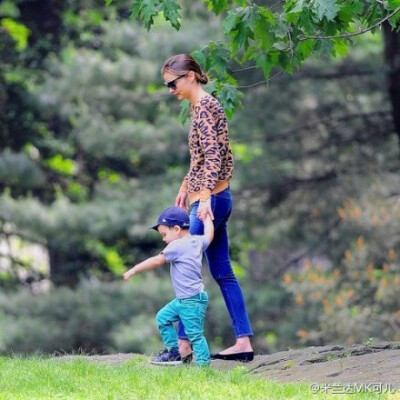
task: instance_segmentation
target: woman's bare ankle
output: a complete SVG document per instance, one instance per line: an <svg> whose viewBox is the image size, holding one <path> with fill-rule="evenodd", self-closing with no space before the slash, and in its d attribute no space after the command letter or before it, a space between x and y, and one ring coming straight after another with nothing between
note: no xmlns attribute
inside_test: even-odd
<svg viewBox="0 0 400 400"><path fill-rule="evenodd" d="M237 338L236 343L232 346L228 348L227 348L219 353L224 355L229 354L233 354L245 352L252 352L253 350L251 345L250 338L246 336L247 337L243 337Z"/></svg>
<svg viewBox="0 0 400 400"><path fill-rule="evenodd" d="M179 351L181 355L181 357L185 357L193 352L192 351L191 345L189 340L181 339L178 340L179 347Z"/></svg>

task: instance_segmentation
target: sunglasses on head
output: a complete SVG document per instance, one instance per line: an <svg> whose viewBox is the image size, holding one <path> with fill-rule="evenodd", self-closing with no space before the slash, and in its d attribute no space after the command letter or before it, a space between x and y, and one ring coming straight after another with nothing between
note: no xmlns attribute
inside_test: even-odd
<svg viewBox="0 0 400 400"><path fill-rule="evenodd" d="M164 83L168 89L172 89L175 90L177 88L176 83L179 79L187 75L188 73L181 75L176 78L175 79L168 82Z"/></svg>

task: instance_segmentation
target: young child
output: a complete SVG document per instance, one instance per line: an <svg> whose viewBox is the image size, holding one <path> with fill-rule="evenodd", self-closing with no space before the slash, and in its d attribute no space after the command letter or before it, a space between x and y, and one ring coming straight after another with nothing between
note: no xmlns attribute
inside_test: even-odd
<svg viewBox="0 0 400 400"><path fill-rule="evenodd" d="M210 355L208 345L203 333L203 323L208 303L208 296L204 289L201 271L203 253L213 239L214 231L213 222L209 213L204 220L204 235L190 235L189 230L189 216L186 210L180 207L173 206L164 210L159 217L156 225L151 227L159 232L167 245L159 255L149 258L138 264L123 274L123 278L126 282L130 277L140 272L162 267L166 262L170 263L170 274L175 294L175 298L163 307L157 314L156 319L160 333L166 349L160 353L158 357L152 360L152 364L167 365L182 364L191 360L191 354L181 357L178 345L178 338L173 323L181 320L185 328L186 333L192 346L196 365L203 366L210 364Z"/></svg>

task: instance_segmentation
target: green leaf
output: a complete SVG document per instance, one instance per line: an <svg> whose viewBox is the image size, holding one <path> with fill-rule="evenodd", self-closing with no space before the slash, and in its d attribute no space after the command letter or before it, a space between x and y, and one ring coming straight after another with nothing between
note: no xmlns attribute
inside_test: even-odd
<svg viewBox="0 0 400 400"><path fill-rule="evenodd" d="M273 47L279 50L284 51L282 50L287 50L288 48L288 43L282 42L283 41L278 41L273 44Z"/></svg>
<svg viewBox="0 0 400 400"><path fill-rule="evenodd" d="M16 50L21 51L25 49L27 45L30 31L26 26L22 24L17 22L10 18L3 18L1 21L0 26L4 28L15 41L16 43Z"/></svg>
<svg viewBox="0 0 400 400"><path fill-rule="evenodd" d="M286 14L291 14L301 12L303 9L304 4L304 0L299 0L293 3L294 7L286 12L288 13Z"/></svg>
<svg viewBox="0 0 400 400"><path fill-rule="evenodd" d="M400 13L399 11L388 20L391 26L393 31L398 32L400 31ZM390 0L388 1L389 5L389 11L392 11L400 7L400 0Z"/></svg>
<svg viewBox="0 0 400 400"><path fill-rule="evenodd" d="M244 278L246 275L246 270L239 264L237 262L231 261L232 267L232 269L235 275L236 276L240 278Z"/></svg>
<svg viewBox="0 0 400 400"><path fill-rule="evenodd" d="M247 0L233 0L232 3L234 4L238 4L238 5L243 7L247 5Z"/></svg>
<svg viewBox="0 0 400 400"><path fill-rule="evenodd" d="M268 10L263 7L258 7L258 14L260 18L256 20L254 28L254 38L257 43L259 48L266 52L270 50L275 40L274 35L274 29L271 28L276 25L276 21L273 14Z"/></svg>
<svg viewBox="0 0 400 400"><path fill-rule="evenodd" d="M207 69L207 64L206 66L207 60L206 56L203 50L196 50L191 53L191 54L194 59L198 62L203 69Z"/></svg>
<svg viewBox="0 0 400 400"><path fill-rule="evenodd" d="M387 1L389 8L389 9L393 10L399 7L400 7L400 0L388 0L388 3Z"/></svg>
<svg viewBox="0 0 400 400"><path fill-rule="evenodd" d="M222 42L216 42L218 43L210 42L209 47L209 52L208 59L210 64L209 67L210 70L214 71L219 79L225 79L227 75L227 63L230 57L230 53L229 51Z"/></svg>
<svg viewBox="0 0 400 400"><path fill-rule="evenodd" d="M234 111L241 103L241 100L243 96L243 93L237 89L237 87L228 83L224 83L217 86L217 96L221 104L224 109L228 119L230 119L233 117Z"/></svg>
<svg viewBox="0 0 400 400"><path fill-rule="evenodd" d="M77 172L76 164L73 160L69 159L65 159L61 154L58 154L53 157L49 159L45 160L44 164L48 166L51 169L64 175L73 175Z"/></svg>
<svg viewBox="0 0 400 400"><path fill-rule="evenodd" d="M286 23L283 16L279 16L279 17L274 30L275 35L279 38L285 38L288 36L289 28Z"/></svg>
<svg viewBox="0 0 400 400"><path fill-rule="evenodd" d="M315 35L316 33L316 28L312 15L312 13L308 12L304 12L299 15L299 17L297 23L297 28L302 32L309 35Z"/></svg>
<svg viewBox="0 0 400 400"><path fill-rule="evenodd" d="M254 160L256 158L262 156L262 151L259 146L255 145L248 144L242 143L232 143L232 145L233 151L235 155L235 159L239 160L243 164L247 164Z"/></svg>
<svg viewBox="0 0 400 400"><path fill-rule="evenodd" d="M89 188L77 182L70 182L67 187L67 189L66 193L71 200L75 201L83 201L88 200Z"/></svg>
<svg viewBox="0 0 400 400"><path fill-rule="evenodd" d="M254 6L250 6L252 7L247 7L243 10L243 14L242 21L247 24L247 28L250 30L254 30L254 28L256 21L260 19L260 17L258 13L258 8Z"/></svg>
<svg viewBox="0 0 400 400"><path fill-rule="evenodd" d="M180 26L179 18L180 20L180 15L179 11L181 7L178 3L173 0L163 0L161 3L161 9L164 13L165 19L169 21L170 21L171 25L177 30L179 30L181 25Z"/></svg>
<svg viewBox="0 0 400 400"><path fill-rule="evenodd" d="M122 259L118 252L115 249L104 246L104 256L106 263L109 268L114 274L119 275L123 273L126 269L126 268Z"/></svg>
<svg viewBox="0 0 400 400"><path fill-rule="evenodd" d="M259 46L263 51L268 52L271 48L274 41L273 32L269 29L268 28L263 20L258 20L255 26L254 33L254 37Z"/></svg>
<svg viewBox="0 0 400 400"><path fill-rule="evenodd" d="M252 60L255 58L255 55L257 51L256 47L252 46L249 46L241 58L241 63L243 63L247 61Z"/></svg>
<svg viewBox="0 0 400 400"><path fill-rule="evenodd" d="M110 6L111 4L114 0L105 0L105 2L106 6Z"/></svg>
<svg viewBox="0 0 400 400"><path fill-rule="evenodd" d="M316 13L318 20L321 21L324 17L329 21L333 20L336 16L339 11L339 7L337 4L337 0L315 0L312 4L312 8Z"/></svg>
<svg viewBox="0 0 400 400"><path fill-rule="evenodd" d="M225 34L231 37L231 42L232 52L235 53L239 50L243 48L247 48L249 44L249 39L254 39L254 33L253 31L256 21L260 19L260 18L257 12L257 7L253 6L252 7L240 8L235 9L230 11L227 16L223 23Z"/></svg>
<svg viewBox="0 0 400 400"><path fill-rule="evenodd" d="M314 50L315 40L313 40L309 39L298 43L296 49L296 51L300 54L302 59L305 59L312 54L313 50Z"/></svg>
<svg viewBox="0 0 400 400"><path fill-rule="evenodd" d="M158 15L159 11L156 6L160 4L158 0L133 0L131 7L131 17L139 20L143 22L148 31L154 23L154 17Z"/></svg>
<svg viewBox="0 0 400 400"><path fill-rule="evenodd" d="M132 0L130 11L131 13L131 18L138 19L140 19L140 17L142 6L142 1L140 0Z"/></svg>
<svg viewBox="0 0 400 400"><path fill-rule="evenodd" d="M319 55L322 56L330 56L332 52L333 47L333 43L329 40L318 40L317 42L316 40L315 48Z"/></svg>
<svg viewBox="0 0 400 400"><path fill-rule="evenodd" d="M286 52L280 52L279 55L279 62L282 69L286 72L290 74L293 73L295 65L293 61L294 61L292 57Z"/></svg>
<svg viewBox="0 0 400 400"><path fill-rule="evenodd" d="M268 78L270 75L271 70L274 65L271 61L271 59L266 53L262 52L255 57L256 66L262 69L263 72L265 77Z"/></svg>
<svg viewBox="0 0 400 400"><path fill-rule="evenodd" d="M0 14L4 17L10 17L16 19L20 16L20 12L18 7L16 6L12 0L4 0L0 2Z"/></svg>
<svg viewBox="0 0 400 400"><path fill-rule="evenodd" d="M271 11L264 7L260 6L258 6L258 13L263 21L268 24L273 25L277 24L276 23L276 20L274 15Z"/></svg>
<svg viewBox="0 0 400 400"><path fill-rule="evenodd" d="M248 44L249 36L249 30L247 24L243 21L241 21L238 25L237 33L235 36L236 51L237 51L243 48L247 48Z"/></svg>
<svg viewBox="0 0 400 400"><path fill-rule="evenodd" d="M121 179L120 175L116 172L108 169L101 169L98 173L98 177L103 180L106 180L111 183L116 183L120 181Z"/></svg>
<svg viewBox="0 0 400 400"><path fill-rule="evenodd" d="M207 0L208 9L210 10L214 10L216 15L218 15L223 11L227 9L228 9L228 1L226 0Z"/></svg>
<svg viewBox="0 0 400 400"><path fill-rule="evenodd" d="M333 49L334 55L338 55L344 57L348 55L348 44L346 40L339 38L333 40Z"/></svg>
<svg viewBox="0 0 400 400"><path fill-rule="evenodd" d="M159 2L156 0L148 0L148 2L143 5L141 13L146 29L149 30L150 28L154 23L154 18L158 13L158 9L157 11L156 4Z"/></svg>
<svg viewBox="0 0 400 400"><path fill-rule="evenodd" d="M227 13L227 17L224 19L222 24L224 31L225 34L227 34L234 30L237 24L239 14L237 9L232 9Z"/></svg>
<svg viewBox="0 0 400 400"><path fill-rule="evenodd" d="M355 18L357 18L357 15L363 11L363 6L361 2L357 0L354 0L354 1L348 4L343 5L340 10L338 14L339 19L343 28L344 29L348 29L349 25L354 22Z"/></svg>
<svg viewBox="0 0 400 400"><path fill-rule="evenodd" d="M100 25L103 21L103 17L101 13L99 11L95 10L88 10L86 14L86 18L91 24L96 25Z"/></svg>

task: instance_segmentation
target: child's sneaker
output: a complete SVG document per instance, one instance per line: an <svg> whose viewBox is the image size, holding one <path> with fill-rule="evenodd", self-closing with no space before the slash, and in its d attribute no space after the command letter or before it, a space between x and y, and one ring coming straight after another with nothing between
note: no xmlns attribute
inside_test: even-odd
<svg viewBox="0 0 400 400"><path fill-rule="evenodd" d="M160 365L170 365L172 366L177 365L181 365L182 363L181 357L179 351L176 349L171 349L169 352L168 349L163 349L165 350L160 351L159 355L152 360L151 359L151 364Z"/></svg>

